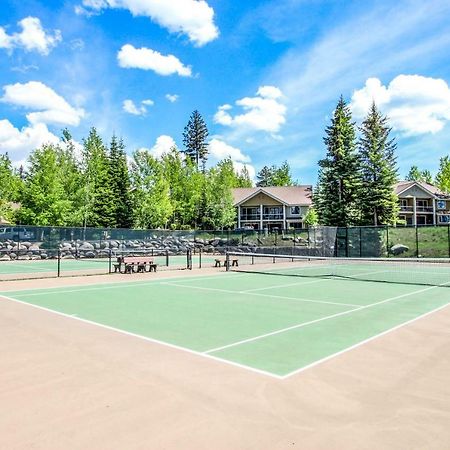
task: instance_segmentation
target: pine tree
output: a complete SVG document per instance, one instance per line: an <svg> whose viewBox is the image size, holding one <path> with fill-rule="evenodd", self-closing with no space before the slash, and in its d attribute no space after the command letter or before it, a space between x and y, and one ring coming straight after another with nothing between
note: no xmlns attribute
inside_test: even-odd
<svg viewBox="0 0 450 450"><path fill-rule="evenodd" d="M122 140L113 135L110 145L109 158L109 167L112 192L113 192L115 208L115 223L118 228L129 228L133 225L132 208L132 202L130 192L130 178L128 168L127 157L125 151L125 146Z"/></svg>
<svg viewBox="0 0 450 450"><path fill-rule="evenodd" d="M7 220L13 220L14 213L10 203L20 201L20 194L22 190L23 183L17 171L13 169L11 161L7 153L0 156L0 216Z"/></svg>
<svg viewBox="0 0 450 450"><path fill-rule="evenodd" d="M272 176L273 174L272 169L267 166L264 166L258 173L256 176L257 180L256 186L259 187L266 187L271 185Z"/></svg>
<svg viewBox="0 0 450 450"><path fill-rule="evenodd" d="M359 161L356 151L356 132L349 107L341 96L333 115L331 125L327 127L324 142L327 148L327 153L325 158L319 161L319 181L314 197L314 201L320 222L324 225L335 226L344 226L356 224L359 220L358 196L360 189Z"/></svg>
<svg viewBox="0 0 450 450"><path fill-rule="evenodd" d="M83 140L84 147L83 154L83 176L85 185L84 190L83 225L97 227L116 227L115 212L116 208L110 173L110 167L107 150L102 141L95 128L91 128L88 138Z"/></svg>
<svg viewBox="0 0 450 450"><path fill-rule="evenodd" d="M361 220L363 225L395 224L397 220L399 207L397 196L394 192L394 187L397 180L397 170L395 152L396 148L395 139L390 138L391 129L388 125L386 117L381 115L374 102L360 128L361 135L358 144L361 166L362 183L360 197Z"/></svg>
<svg viewBox="0 0 450 450"><path fill-rule="evenodd" d="M280 167L275 166L277 165L272 166L272 174L270 182L270 186L294 186L298 183L292 179L291 170L288 162L284 161Z"/></svg>
<svg viewBox="0 0 450 450"><path fill-rule="evenodd" d="M201 115L196 109L191 115L183 133L183 143L185 147L185 154L194 162L198 169L201 160L203 170L204 172L208 153L208 145L206 141L209 134L206 124Z"/></svg>

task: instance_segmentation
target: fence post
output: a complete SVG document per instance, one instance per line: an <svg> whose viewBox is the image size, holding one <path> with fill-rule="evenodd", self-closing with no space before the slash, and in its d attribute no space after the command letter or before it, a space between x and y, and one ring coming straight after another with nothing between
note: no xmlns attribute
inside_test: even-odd
<svg viewBox="0 0 450 450"><path fill-rule="evenodd" d="M61 267L61 257L60 250L58 247L57 254L57 277L60 277Z"/></svg>
<svg viewBox="0 0 450 450"><path fill-rule="evenodd" d="M416 236L416 256L418 259L419 255L419 244L418 229L418 225L415 226Z"/></svg>
<svg viewBox="0 0 450 450"><path fill-rule="evenodd" d="M346 244L345 252L345 256L348 257L349 255L349 251L348 234L348 226L346 226L345 245Z"/></svg>
<svg viewBox="0 0 450 450"><path fill-rule="evenodd" d="M389 247L389 225L386 225L386 252L388 258L390 256Z"/></svg>
<svg viewBox="0 0 450 450"><path fill-rule="evenodd" d="M362 257L362 228L360 225L359 230L359 257Z"/></svg>
<svg viewBox="0 0 450 450"><path fill-rule="evenodd" d="M447 235L448 241L448 245L449 259L450 257L450 224L448 224L448 231Z"/></svg>
<svg viewBox="0 0 450 450"><path fill-rule="evenodd" d="M111 274L112 272L112 250L113 249L109 248L109 266L108 270L109 272L107 273Z"/></svg>

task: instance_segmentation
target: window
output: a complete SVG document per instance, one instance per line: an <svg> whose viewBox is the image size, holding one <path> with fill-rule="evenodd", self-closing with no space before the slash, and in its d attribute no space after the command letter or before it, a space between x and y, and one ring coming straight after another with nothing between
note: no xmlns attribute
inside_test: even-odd
<svg viewBox="0 0 450 450"><path fill-rule="evenodd" d="M424 207L428 207L428 200L416 200L416 203L417 207L424 208Z"/></svg>
<svg viewBox="0 0 450 450"><path fill-rule="evenodd" d="M437 203L437 209L446 209L446 201L444 200L438 200Z"/></svg>
<svg viewBox="0 0 450 450"><path fill-rule="evenodd" d="M406 199L400 199L400 206L404 207L408 206L408 200Z"/></svg>
<svg viewBox="0 0 450 450"><path fill-rule="evenodd" d="M438 222L440 223L444 223L446 224L450 223L450 216L448 215L438 215Z"/></svg>
<svg viewBox="0 0 450 450"><path fill-rule="evenodd" d="M300 206L291 206L290 209L290 214L293 215L300 215Z"/></svg>

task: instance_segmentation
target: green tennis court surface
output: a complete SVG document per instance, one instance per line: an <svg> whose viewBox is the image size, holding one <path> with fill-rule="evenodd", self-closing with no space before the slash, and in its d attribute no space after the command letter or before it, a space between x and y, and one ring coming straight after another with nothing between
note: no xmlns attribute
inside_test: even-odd
<svg viewBox="0 0 450 450"><path fill-rule="evenodd" d="M168 344L278 377L284 377L401 325L444 307L450 303L450 289L446 287L423 286L338 279L283 277L276 275L253 273L223 273L216 276L206 276L199 278L179 278L162 280L10 292L5 292L4 296Z"/></svg>

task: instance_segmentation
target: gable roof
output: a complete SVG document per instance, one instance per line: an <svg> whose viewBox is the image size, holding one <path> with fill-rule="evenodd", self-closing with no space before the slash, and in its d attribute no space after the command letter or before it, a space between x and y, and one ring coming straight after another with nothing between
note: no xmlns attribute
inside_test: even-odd
<svg viewBox="0 0 450 450"><path fill-rule="evenodd" d="M436 186L425 182L419 181L408 181L404 180L398 182L395 187L395 192L398 196L410 188L416 186L434 196L439 197L448 197L448 195L442 191Z"/></svg>
<svg viewBox="0 0 450 450"><path fill-rule="evenodd" d="M241 188L236 188L232 190L234 202L234 205L237 206L258 194L261 193L265 194L282 203L288 205L299 205L310 206L312 203L312 185L302 185L300 186L276 187L263 187Z"/></svg>

